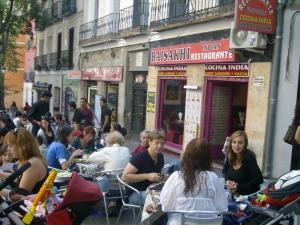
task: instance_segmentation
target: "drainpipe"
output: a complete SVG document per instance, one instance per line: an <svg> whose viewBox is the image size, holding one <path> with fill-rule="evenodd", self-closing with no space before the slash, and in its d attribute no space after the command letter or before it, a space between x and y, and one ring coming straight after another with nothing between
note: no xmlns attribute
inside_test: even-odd
<svg viewBox="0 0 300 225"><path fill-rule="evenodd" d="M273 153L274 145L273 147L274 137L275 120L276 112L277 100L279 80L280 70L281 53L282 43L283 26L284 18L284 11L287 4L288 0L278 0L277 16L276 33L275 38L275 42L272 61L271 76L271 83L269 97L267 120L266 138L265 151L265 155L263 167L264 175L267 178L271 176L273 165Z"/></svg>

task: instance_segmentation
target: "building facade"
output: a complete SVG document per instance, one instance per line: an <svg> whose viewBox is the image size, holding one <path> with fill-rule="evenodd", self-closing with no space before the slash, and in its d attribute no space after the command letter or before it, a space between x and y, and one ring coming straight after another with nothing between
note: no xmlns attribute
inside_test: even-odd
<svg viewBox="0 0 300 225"><path fill-rule="evenodd" d="M68 102L73 101L79 103L80 96L84 96L84 93L81 93L80 81L81 75L79 68L79 56L80 54L78 46L80 24L82 23L83 5L83 0L63 0L61 1L44 1L43 6L46 23L45 28L37 33L37 55L35 59L35 79L32 87L34 91L34 100L38 100L42 92L47 90L51 91L53 96L50 103L51 112L55 114L60 112L68 114L67 108Z"/></svg>
<svg viewBox="0 0 300 225"><path fill-rule="evenodd" d="M96 119L100 120L100 106L99 101L100 97L106 98L110 109L115 110L118 118L118 122L125 126L128 131L128 135L137 134L145 128L147 82L148 66L148 51L150 15L150 2L133 0L121 1L104 1L94 0L84 2L84 22L81 26L80 31L80 40L81 54L80 58L82 74L81 84L88 95L88 99L94 107Z"/></svg>
<svg viewBox="0 0 300 225"><path fill-rule="evenodd" d="M201 137L211 142L211 149L214 160L222 162L224 156L221 151L226 138L235 130L244 130L248 133L250 149L256 152L259 163L262 167L264 152L268 95L270 86L272 45L267 44L267 37L264 37L265 44L254 47L261 50L247 50L247 44L230 50L232 40L231 36L235 10L235 1L185 1L152 1L150 29L155 34L151 36L149 46L149 65L146 128L158 128L163 127L166 131L166 148L177 153L183 151L185 146L192 138Z"/></svg>

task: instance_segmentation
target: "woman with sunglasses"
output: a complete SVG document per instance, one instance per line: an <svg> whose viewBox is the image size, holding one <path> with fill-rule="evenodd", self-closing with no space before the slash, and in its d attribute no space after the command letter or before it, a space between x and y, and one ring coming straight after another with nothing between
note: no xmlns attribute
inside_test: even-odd
<svg viewBox="0 0 300 225"><path fill-rule="evenodd" d="M19 167L30 161L31 167L24 172L16 181L17 187L11 190L3 189L0 193L2 197L7 198L12 201L16 201L21 199L22 197L30 194L34 194L38 192L48 175L47 164L39 150L38 144L36 140L32 134L24 128L17 128L8 133L5 137L4 142L8 145L8 149L11 153L13 158L17 159L17 166ZM9 174L1 172L0 175L0 179L5 179Z"/></svg>

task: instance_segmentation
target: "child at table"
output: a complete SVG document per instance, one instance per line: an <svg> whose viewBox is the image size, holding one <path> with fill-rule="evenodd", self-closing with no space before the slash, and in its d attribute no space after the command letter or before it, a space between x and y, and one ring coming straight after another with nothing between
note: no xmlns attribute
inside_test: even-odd
<svg viewBox="0 0 300 225"><path fill-rule="evenodd" d="M4 144L0 148L0 153L1 163L0 170L5 172L9 172L13 171L13 167L14 163L12 162L13 160L12 156L10 151L8 151L8 146Z"/></svg>

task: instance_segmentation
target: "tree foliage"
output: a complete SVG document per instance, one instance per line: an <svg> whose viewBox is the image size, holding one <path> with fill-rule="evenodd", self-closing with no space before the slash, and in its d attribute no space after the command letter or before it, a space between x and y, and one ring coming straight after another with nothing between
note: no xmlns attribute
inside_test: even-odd
<svg viewBox="0 0 300 225"><path fill-rule="evenodd" d="M1 62L5 61L6 66L11 69L16 68L17 64L16 57L16 47L13 43L20 34L27 34L31 35L31 21L34 20L36 24L43 24L43 13L41 5L39 0L0 0L0 39L4 38L3 37L3 32L8 32L8 43L4 43L5 47L0 57Z"/></svg>

